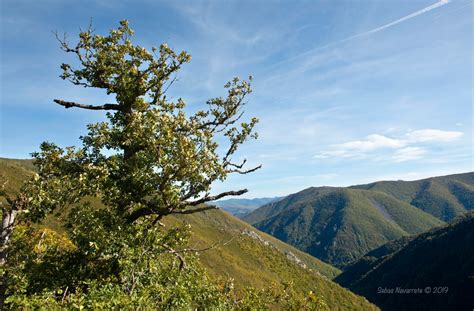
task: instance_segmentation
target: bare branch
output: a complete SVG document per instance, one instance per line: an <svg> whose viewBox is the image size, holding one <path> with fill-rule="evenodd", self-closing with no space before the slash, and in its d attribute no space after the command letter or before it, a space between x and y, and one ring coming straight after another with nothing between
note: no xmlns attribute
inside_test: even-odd
<svg viewBox="0 0 474 311"><path fill-rule="evenodd" d="M186 268L186 263L184 258L180 253L169 246L167 244L163 243L164 244L160 244L167 250L167 252L176 256L180 262L180 267L179 265L180 270L182 270Z"/></svg>
<svg viewBox="0 0 474 311"><path fill-rule="evenodd" d="M175 76L168 84L165 88L163 92L161 93L166 94L168 90L177 80L177 76Z"/></svg>
<svg viewBox="0 0 474 311"><path fill-rule="evenodd" d="M247 161L247 159L244 159L240 164L236 164L229 161L224 162L224 167L225 167L229 166L234 167L238 169L240 169L244 166Z"/></svg>
<svg viewBox="0 0 474 311"><path fill-rule="evenodd" d="M74 107L91 110L112 110L121 111L122 109L120 105L116 104L106 104L98 106L90 105L86 105L73 102L56 99L54 99L54 102L66 108L67 109L73 107Z"/></svg>
<svg viewBox="0 0 474 311"><path fill-rule="evenodd" d="M232 173L247 174L255 171L261 168L263 166L261 165L258 166L248 170L233 169L227 170L227 173Z"/></svg>
<svg viewBox="0 0 474 311"><path fill-rule="evenodd" d="M246 189L241 189L243 190L235 191L230 191L224 192L214 196L206 196L198 200L193 201L184 203L188 206L194 206L205 203L205 202L214 201L227 196L239 196L249 191Z"/></svg>
<svg viewBox="0 0 474 311"><path fill-rule="evenodd" d="M126 217L127 223L132 223L138 219L145 216L154 214L158 216L155 220L154 225L164 216L172 214L191 214L208 210L215 209L219 208L211 205L193 209L178 210L178 206L174 207L170 207L158 209L152 202L149 202L147 207L140 208L134 211ZM184 201L181 206L183 207L190 206L196 206L210 201L214 201L227 196L239 196L249 191L247 189L243 189L238 191L232 191L224 192L214 196L205 196L199 200L191 201Z"/></svg>
<svg viewBox="0 0 474 311"><path fill-rule="evenodd" d="M154 220L152 223L152 227L153 226L157 224L162 227L166 227L167 226L160 221L160 219L164 216L162 215L158 215Z"/></svg>
<svg viewBox="0 0 474 311"><path fill-rule="evenodd" d="M66 296L68 292L69 287L67 285L66 288L64 291L62 298L61 303L63 303Z"/></svg>
<svg viewBox="0 0 474 311"><path fill-rule="evenodd" d="M216 242L209 246L201 249L191 248L186 248L178 250L175 250L176 253L187 253L191 252L194 253L198 253L214 249L220 246L224 246L228 244L234 240L236 236L234 234L230 239L224 242L220 241Z"/></svg>

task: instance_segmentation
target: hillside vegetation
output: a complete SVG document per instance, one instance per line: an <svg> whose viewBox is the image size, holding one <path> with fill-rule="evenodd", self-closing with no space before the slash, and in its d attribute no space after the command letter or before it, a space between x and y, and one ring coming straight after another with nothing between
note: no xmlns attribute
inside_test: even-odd
<svg viewBox="0 0 474 311"><path fill-rule="evenodd" d="M448 221L473 209L474 209L474 172L459 174L429 178L415 181L382 181L364 185L353 186L352 188L363 189L382 192L389 194L398 199L408 203L444 221Z"/></svg>
<svg viewBox="0 0 474 311"><path fill-rule="evenodd" d="M474 213L470 212L444 227L433 230L415 237L394 241L370 252L336 278L340 284L366 297L384 310L470 310L474 305L474 247ZM420 294L412 294L383 293L380 289L397 290L397 288L406 289L422 289Z"/></svg>
<svg viewBox="0 0 474 311"><path fill-rule="evenodd" d="M360 189L323 187L310 188L289 196L279 201L260 208L243 218L257 228L274 236L322 260L342 268L371 250L388 242L406 236L421 233L436 226L443 225L442 221L409 204L384 193Z"/></svg>
<svg viewBox="0 0 474 311"><path fill-rule="evenodd" d="M234 278L236 287L243 288L248 285L260 288L267 287L273 283L285 286L291 283L296 291L302 294L307 294L310 290L323 299L331 310L373 310L378 309L361 297L356 295L330 280L340 272L338 269L296 249L254 228L235 217L222 211L216 210L190 215L179 215L165 218L164 222L167 229L179 224L190 224L192 233L191 246L197 249L212 248L200 254L200 263L209 270L210 275L216 278ZM22 180L32 173L31 161L21 161L5 159L0 159L0 173L10 182L9 192L14 193ZM61 232L62 215L60 213L46 219L43 225L56 231ZM92 204L99 204L97 200Z"/></svg>

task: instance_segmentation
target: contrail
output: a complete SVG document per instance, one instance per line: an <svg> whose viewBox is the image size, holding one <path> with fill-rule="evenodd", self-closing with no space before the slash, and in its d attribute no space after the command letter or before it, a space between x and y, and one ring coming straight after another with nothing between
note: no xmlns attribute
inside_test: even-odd
<svg viewBox="0 0 474 311"><path fill-rule="evenodd" d="M297 59L306 55L311 54L317 51L342 43L361 37L376 33L396 25L410 19L430 11L447 4L451 1L449 0L441 0L427 7L405 16L394 21L373 29L357 34L351 36L344 39L339 40L310 50L302 53L293 57L287 59L273 65L272 67Z"/></svg>
<svg viewBox="0 0 474 311"><path fill-rule="evenodd" d="M451 1L449 0L442 0L438 2L425 8L403 17L392 22L376 28L350 37L343 40L347 40L362 36L363 36L375 33L398 24L402 22L430 11L437 8L449 3Z"/></svg>

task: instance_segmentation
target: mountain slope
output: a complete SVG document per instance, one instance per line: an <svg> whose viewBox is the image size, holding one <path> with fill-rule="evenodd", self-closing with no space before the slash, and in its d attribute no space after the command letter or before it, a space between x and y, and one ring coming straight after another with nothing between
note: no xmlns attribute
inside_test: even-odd
<svg viewBox="0 0 474 311"><path fill-rule="evenodd" d="M192 217L181 217L167 220L168 222L181 221L191 224L191 229L194 233L191 244L196 248L209 246L218 241L225 242L235 237L230 243L200 254L201 261L211 274L218 277L223 276L232 277L238 287L248 285L262 288L274 282L282 284L292 282L296 290L300 292L312 291L323 297L331 310L364 310L374 308L359 298L323 276L333 276L337 274L338 270L264 233L259 231L233 216L221 211L209 211L209 212L190 215Z"/></svg>
<svg viewBox="0 0 474 311"><path fill-rule="evenodd" d="M0 158L0 187L3 183L7 193L14 194L18 191L21 186L22 182L27 178L33 174L34 167L31 160L22 160L12 159Z"/></svg>
<svg viewBox="0 0 474 311"><path fill-rule="evenodd" d="M224 273L229 273L229 268L236 268L240 269L249 263L244 261L256 255L249 254L249 250L245 248L245 244L249 241L254 241L264 245L286 256L287 253L292 253L308 268L329 279L333 278L341 272L338 269L283 242L267 234L256 229L232 215L219 210L206 211L206 212L189 215L168 217L167 222L172 223L183 222L191 225L191 229L194 234L192 242L197 248L209 246L217 242L221 242L227 245L203 253L202 261L214 269L220 270ZM247 267L248 271L242 272L250 277L256 273L262 273L262 270L255 270L255 265ZM227 257L232 260L225 262L214 262L216 257L220 258ZM258 261L258 257L251 259ZM241 276L236 275L236 278L241 278ZM221 263L224 267L219 267Z"/></svg>
<svg viewBox="0 0 474 311"><path fill-rule="evenodd" d="M363 189L383 192L389 194L398 199L406 202L444 221L448 221L473 209L474 209L474 172L459 174L429 178L415 181L382 181L364 185L357 185L350 188Z"/></svg>
<svg viewBox="0 0 474 311"><path fill-rule="evenodd" d="M420 233L444 223L434 217L406 203L384 193L359 189L321 187L319 188L310 188L289 196L280 201L261 207L243 218L257 228L314 256L341 268L359 258L367 252L390 241L401 237Z"/></svg>
<svg viewBox="0 0 474 311"><path fill-rule="evenodd" d="M241 217L247 214L261 206L270 203L280 200L283 197L274 197L270 198L263 198L245 199L233 198L211 202L215 205L236 216Z"/></svg>
<svg viewBox="0 0 474 311"><path fill-rule="evenodd" d="M216 210L179 217L170 217L163 219L168 227L183 222L191 225L192 234L191 247L198 249L208 247L219 241L221 245L200 254L201 262L213 277L230 277L234 279L237 288L243 288L246 284L261 288L276 283L281 284L292 282L296 291L307 294L311 290L317 295L323 298L331 310L376 310L377 308L368 302L362 297L356 295L330 280L341 271L268 235L259 231L235 217L222 211ZM0 172L9 180L12 187L7 190L13 194L18 188L22 180L32 173L29 169L32 162L19 162L15 160L0 159ZM60 231L60 218L55 216L47 219L44 225Z"/></svg>
<svg viewBox="0 0 474 311"><path fill-rule="evenodd" d="M474 247L474 213L471 212L450 224L444 227L436 229L412 238L391 242L367 254L336 278L337 282L364 296L385 310L470 310L474 305ZM395 289L398 287L404 289L421 289L422 293L418 294L396 294L381 293L383 289ZM427 293L426 287L431 292Z"/></svg>

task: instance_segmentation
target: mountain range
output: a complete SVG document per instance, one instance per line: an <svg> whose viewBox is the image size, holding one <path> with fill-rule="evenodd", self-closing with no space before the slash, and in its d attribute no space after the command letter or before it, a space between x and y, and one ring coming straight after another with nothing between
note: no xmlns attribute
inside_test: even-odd
<svg viewBox="0 0 474 311"><path fill-rule="evenodd" d="M216 245L200 255L200 262L214 278L234 278L236 288L242 289L248 285L260 288L273 284L292 284L298 293L314 292L326 302L330 310L376 310L377 306L385 310L471 310L474 305L474 238L474 172L412 181L383 181L348 187L313 187L282 198L236 199L220 201L224 210L241 209L247 211L260 204L264 205L243 216L241 220L225 211L213 210L191 215L183 215L164 218L167 228L184 223L190 225L192 232L191 247L198 249ZM6 190L10 193L17 191L23 180L32 175L34 168L30 160L0 159L0 174L7 178ZM61 216L55 215L47 218L41 226L61 233Z"/></svg>
<svg viewBox="0 0 474 311"><path fill-rule="evenodd" d="M212 202L213 204L234 215L238 217L241 217L251 212L259 207L269 203L271 203L279 200L283 197L272 197L268 198L258 198L248 199L234 198L221 200Z"/></svg>
<svg viewBox="0 0 474 311"><path fill-rule="evenodd" d="M417 181L385 181L349 187L312 187L286 197L278 201L262 206L242 218L257 228L314 256L339 268L343 268L355 261L368 252L388 242L407 236L415 235L444 224L445 222L474 208L474 173L469 173L430 178Z"/></svg>

